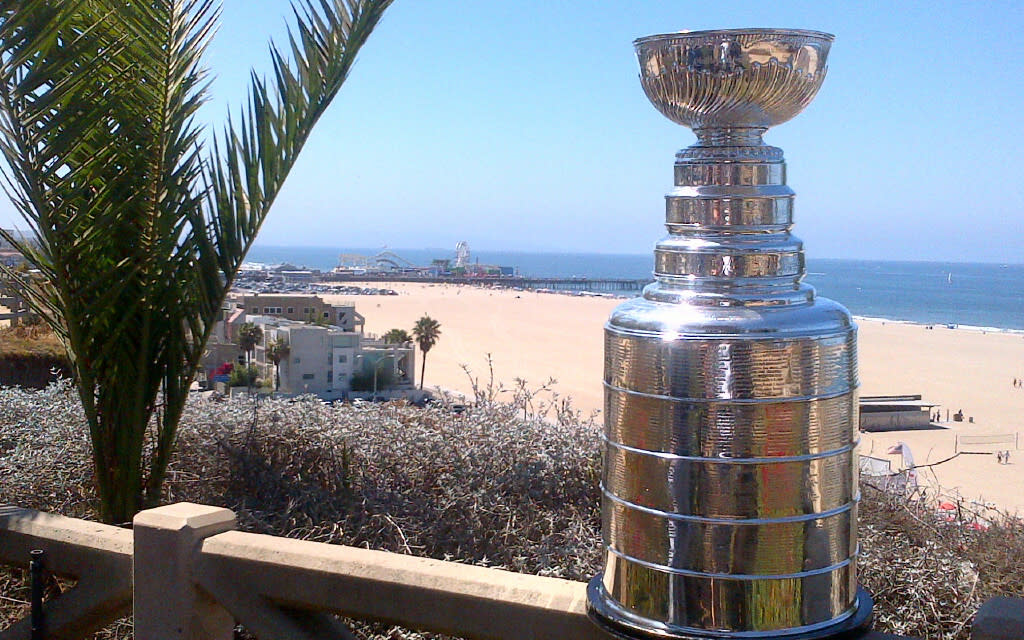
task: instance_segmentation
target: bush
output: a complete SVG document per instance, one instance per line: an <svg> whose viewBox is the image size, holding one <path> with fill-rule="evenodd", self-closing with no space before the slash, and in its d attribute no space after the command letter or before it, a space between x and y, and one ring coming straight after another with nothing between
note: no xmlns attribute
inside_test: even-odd
<svg viewBox="0 0 1024 640"><path fill-rule="evenodd" d="M246 366L235 366L230 370L228 386L232 387L253 387L258 386L258 377L259 373L257 369L253 364Z"/></svg>

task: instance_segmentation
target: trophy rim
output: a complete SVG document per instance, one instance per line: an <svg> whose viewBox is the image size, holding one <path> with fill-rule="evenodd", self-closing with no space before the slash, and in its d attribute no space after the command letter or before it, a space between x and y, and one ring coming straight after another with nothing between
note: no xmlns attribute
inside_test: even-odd
<svg viewBox="0 0 1024 640"><path fill-rule="evenodd" d="M834 42L836 35L821 31L801 29L773 28L733 28L731 29L685 30L676 32L657 34L637 38L633 42L634 46L639 46L646 43L678 39L686 39L713 36L764 35L809 37Z"/></svg>

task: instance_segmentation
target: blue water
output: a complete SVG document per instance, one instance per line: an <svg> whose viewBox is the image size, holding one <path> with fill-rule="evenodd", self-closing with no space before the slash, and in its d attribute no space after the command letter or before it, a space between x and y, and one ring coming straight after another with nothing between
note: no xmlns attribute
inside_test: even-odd
<svg viewBox="0 0 1024 640"><path fill-rule="evenodd" d="M957 324L961 326L1024 331L1024 264L1001 265L997 264L842 260L835 259L809 259L807 281L815 287L818 294L841 302L855 315L926 324ZM569 254L481 251L473 254L481 263L516 267L519 273L526 276L613 278L641 279L650 277L653 255L593 254ZM287 263L326 270L336 267L339 253L376 254L380 249L341 249L317 247L289 247L255 246L247 257L251 261L269 263ZM452 249L392 249L394 253L417 265L425 265L435 258L455 258Z"/></svg>

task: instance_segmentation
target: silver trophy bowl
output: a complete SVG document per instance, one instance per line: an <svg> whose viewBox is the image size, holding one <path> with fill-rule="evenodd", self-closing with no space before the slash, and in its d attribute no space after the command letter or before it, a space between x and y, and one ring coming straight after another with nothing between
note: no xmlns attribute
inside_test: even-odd
<svg viewBox="0 0 1024 640"><path fill-rule="evenodd" d="M753 29L675 33L636 40L642 87L656 108L669 118L694 130L699 142L675 155L674 187L665 197L666 236L654 246L654 282L637 298L617 306L605 327L605 412L602 523L605 563L587 591L592 615L606 629L621 636L655 638L819 638L860 628L870 616L871 600L857 585L857 404L856 327L845 307L818 296L805 282L803 243L792 234L794 191L787 186L782 150L762 143L764 130L796 116L814 98L825 76L832 35L804 30Z"/></svg>
<svg viewBox="0 0 1024 640"><path fill-rule="evenodd" d="M664 115L675 122L691 128L702 138L702 132L743 129L764 130L793 118L809 104L819 90L827 72L826 61L834 35L814 31L769 29L734 29L715 31L698 31L656 35L637 39L634 43L639 60L641 83L652 104Z"/></svg>

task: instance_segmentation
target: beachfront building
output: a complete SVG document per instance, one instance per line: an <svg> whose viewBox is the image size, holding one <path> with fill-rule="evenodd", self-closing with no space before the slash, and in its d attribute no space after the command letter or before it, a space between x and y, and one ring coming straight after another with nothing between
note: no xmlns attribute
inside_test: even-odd
<svg viewBox="0 0 1024 640"><path fill-rule="evenodd" d="M902 396L861 396L860 401L860 430L871 432L905 430L932 428L932 414L937 405L922 401L922 395L904 395Z"/></svg>
<svg viewBox="0 0 1024 640"><path fill-rule="evenodd" d="M361 334L341 330L334 327L313 325L263 316L249 316L249 320L263 329L263 341L255 348L255 363L265 380L275 380L275 373L280 378L279 392L287 394L312 393L326 400L344 398L350 390L351 374ZM288 345L288 352L281 360L276 373L273 362L267 357L267 348L275 341L280 341Z"/></svg>
<svg viewBox="0 0 1024 640"><path fill-rule="evenodd" d="M407 396L414 391L414 348L411 343L387 345L377 339L364 337L361 331L348 331L336 326L328 326L305 323L276 317L247 315L246 320L260 326L263 332L263 340L256 346L254 362L264 380L273 382L276 374L280 380L279 392L287 395L314 394L325 400L347 399L352 397L377 395L383 397ZM268 347L277 340L287 345L287 352L276 368L268 355Z"/></svg>
<svg viewBox="0 0 1024 640"><path fill-rule="evenodd" d="M256 324L262 331L262 339L255 347L252 360L266 386L274 387L279 376L280 385L276 390L284 395L314 394L326 400L373 396L418 398L414 383L415 349L412 343L387 344L373 336L363 335L364 319L352 303L333 305L325 303L319 296L287 294L248 294L234 296L224 307L220 320L212 330L202 367L209 377L224 363L243 365L247 360L238 345L240 328L246 323ZM287 345L287 353L276 368L267 349L277 341Z"/></svg>
<svg viewBox="0 0 1024 640"><path fill-rule="evenodd" d="M270 294L253 293L236 296L234 299L239 308L243 309L246 314L281 317L292 321L315 322L335 326L344 331L355 332L362 332L364 324L364 317L356 312L354 303L348 303L333 305L326 303L320 296L300 294Z"/></svg>
<svg viewBox="0 0 1024 640"><path fill-rule="evenodd" d="M360 349L356 357L356 370L363 373L363 386L369 386L370 390L379 393L387 386L391 389L402 391L404 396L409 396L407 392L415 389L415 348L411 342L400 344L389 344L375 337L363 337L360 343Z"/></svg>
<svg viewBox="0 0 1024 640"><path fill-rule="evenodd" d="M201 360L201 371L200 380L210 381L210 376L214 369L225 363L240 365L245 364L245 354L240 348L238 342L238 336L241 326L247 320L243 309L236 307L234 303L226 303L221 310L220 315L211 332Z"/></svg>
<svg viewBox="0 0 1024 640"><path fill-rule="evenodd" d="M310 284L316 281L320 274L311 270L292 269L275 272L283 278L283 282L290 284Z"/></svg>

